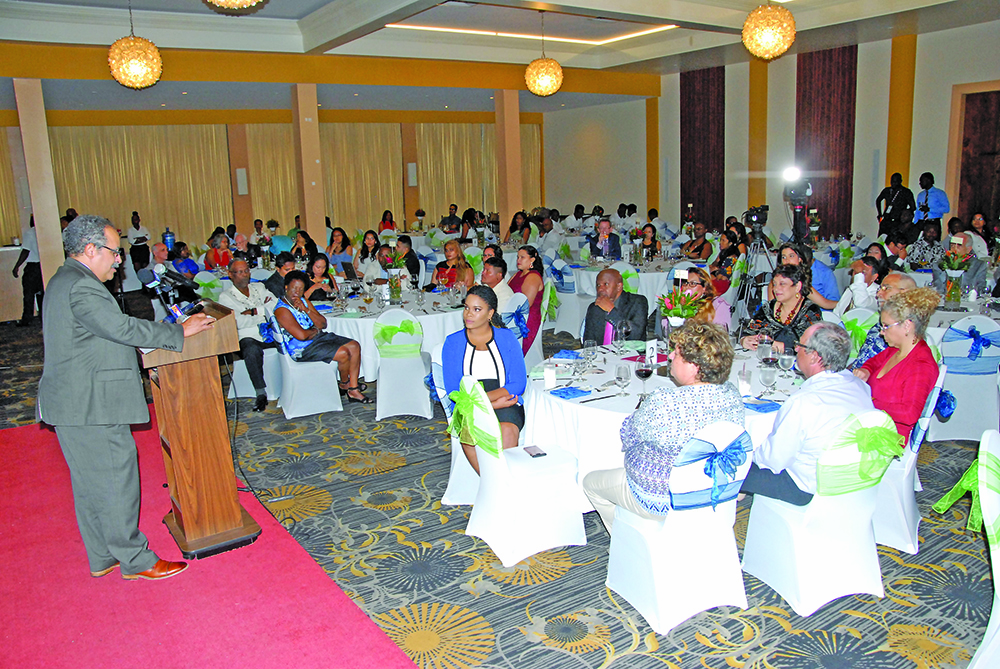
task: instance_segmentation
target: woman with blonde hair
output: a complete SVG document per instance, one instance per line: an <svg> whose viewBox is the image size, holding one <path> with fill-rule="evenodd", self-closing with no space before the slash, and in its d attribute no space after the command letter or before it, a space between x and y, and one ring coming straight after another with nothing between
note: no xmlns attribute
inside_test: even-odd
<svg viewBox="0 0 1000 669"><path fill-rule="evenodd" d="M446 242L442 248L446 259L438 263L435 267L431 283L440 286L450 288L457 283L463 283L467 289L472 287L475 283L474 272L466 260L458 241L453 239Z"/></svg>
<svg viewBox="0 0 1000 669"><path fill-rule="evenodd" d="M706 299L705 303L692 319L697 321L716 324L728 330L731 323L731 313L730 306L721 296L717 295L715 287L707 271L701 268L688 268L688 277L684 284L684 291L690 295L697 297L702 297Z"/></svg>
<svg viewBox="0 0 1000 669"><path fill-rule="evenodd" d="M925 287L894 294L885 302L881 314L881 335L888 345L886 349L870 359L853 373L870 385L874 407L884 411L892 417L900 434L907 440L937 379L938 365L924 337L929 319L940 304L940 296L933 288Z"/></svg>

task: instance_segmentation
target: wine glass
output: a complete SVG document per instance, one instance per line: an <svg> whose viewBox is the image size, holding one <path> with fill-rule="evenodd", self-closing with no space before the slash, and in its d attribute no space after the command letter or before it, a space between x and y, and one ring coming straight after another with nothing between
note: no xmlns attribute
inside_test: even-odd
<svg viewBox="0 0 1000 669"><path fill-rule="evenodd" d="M795 354L786 350L779 354L778 359L779 368L783 371L781 378L793 378L793 376L790 372L795 362Z"/></svg>
<svg viewBox="0 0 1000 669"><path fill-rule="evenodd" d="M587 364L588 368L592 365L596 357L597 352L596 347L597 345L595 340L591 339L587 339L583 343L582 353Z"/></svg>
<svg viewBox="0 0 1000 669"><path fill-rule="evenodd" d="M627 320L621 320L614 325L615 339L618 355L623 355L625 351L625 342L629 340L631 333L631 323Z"/></svg>
<svg viewBox="0 0 1000 669"><path fill-rule="evenodd" d="M636 364L635 370L635 374L643 383L641 395L639 395L640 399L645 399L650 394L646 392L646 382L653 372L653 363L643 356Z"/></svg>
<svg viewBox="0 0 1000 669"><path fill-rule="evenodd" d="M765 386L765 390L761 394L761 398L773 394L773 389L777 381L778 368L770 365L760 367L760 377L761 383Z"/></svg>
<svg viewBox="0 0 1000 669"><path fill-rule="evenodd" d="M774 352L771 344L767 344L759 343L756 351L757 357L762 363L766 360L774 356Z"/></svg>
<svg viewBox="0 0 1000 669"><path fill-rule="evenodd" d="M616 373L615 382L620 390L617 396L622 396L627 394L626 391L631 381L630 365L626 363L616 365Z"/></svg>

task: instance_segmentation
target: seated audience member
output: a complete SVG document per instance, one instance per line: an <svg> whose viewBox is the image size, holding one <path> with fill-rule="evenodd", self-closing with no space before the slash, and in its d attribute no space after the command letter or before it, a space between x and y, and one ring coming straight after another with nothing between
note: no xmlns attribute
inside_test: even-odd
<svg viewBox="0 0 1000 669"><path fill-rule="evenodd" d="M387 230L396 230L396 225L391 210L384 210L381 220L378 227L378 232L380 233Z"/></svg>
<svg viewBox="0 0 1000 669"><path fill-rule="evenodd" d="M908 255L905 235L901 232L894 232L887 237L886 242L886 249L888 254L882 268L884 273L891 271L906 271L906 263Z"/></svg>
<svg viewBox="0 0 1000 669"><path fill-rule="evenodd" d="M330 299L337 290L337 284L329 272L330 268L325 254L318 253L309 264L306 273L308 281L304 297L312 301Z"/></svg>
<svg viewBox="0 0 1000 669"><path fill-rule="evenodd" d="M368 264L377 263L377 253L381 243L377 234L374 230L369 230L364 233L360 248L354 260L355 269L359 275L363 275L367 268Z"/></svg>
<svg viewBox="0 0 1000 669"><path fill-rule="evenodd" d="M606 220L600 220L597 229L597 234L591 237L590 242L590 252L592 257L601 257L614 260L620 260L622 256L621 245L619 236L612 232L612 226L610 221Z"/></svg>
<svg viewBox="0 0 1000 669"><path fill-rule="evenodd" d="M219 303L233 310L235 316L241 357L244 361L256 395L253 411L260 412L266 408L267 402L266 385L263 370L263 357L265 348L273 348L278 345L272 341L266 343L261 335L260 326L266 322L270 311L277 304L277 300L268 291L264 284L259 282L250 283L250 266L243 260L234 260L229 266L228 271L232 286L220 294Z"/></svg>
<svg viewBox="0 0 1000 669"><path fill-rule="evenodd" d="M928 269L938 265L945 253L945 249L941 242L941 230L940 221L932 220L925 223L921 237L908 250L907 259L912 269Z"/></svg>
<svg viewBox="0 0 1000 669"><path fill-rule="evenodd" d="M572 215L565 218L562 222L563 228L574 230L580 230L584 225L585 209L582 204L576 204Z"/></svg>
<svg viewBox="0 0 1000 669"><path fill-rule="evenodd" d="M845 369L851 349L850 336L841 326L824 322L811 325L803 334L800 342L796 344L796 365L806 380L787 400L777 413L772 431L763 444L754 451L753 463L741 489L744 493L760 494L799 506L807 505L816 493L816 469L819 456L838 428L850 415L873 409L870 390L863 382Z"/></svg>
<svg viewBox="0 0 1000 669"><path fill-rule="evenodd" d="M324 331L327 321L304 296L308 279L304 273L293 269L284 276L284 293L274 309L274 315L282 332L285 343L286 353L294 360L301 362L337 362L340 375L339 390L350 403L373 404L373 400L364 395L359 380L361 349L357 341Z"/></svg>
<svg viewBox="0 0 1000 669"><path fill-rule="evenodd" d="M665 515L669 507L669 480L674 461L691 437L700 429L715 422L726 421L744 425L744 406L737 389L727 381L735 354L725 331L711 324L690 320L670 335L670 372L676 387L663 386L656 389L623 424L620 431L625 463L623 468L590 472L583 480L583 488L610 534L617 505L645 518L656 519Z"/></svg>
<svg viewBox="0 0 1000 669"><path fill-rule="evenodd" d="M397 256L402 255L405 261L405 268L411 279L414 283L418 280L420 273L420 261L417 255L412 248L412 242L409 236L404 234L399 236L397 240L395 252Z"/></svg>
<svg viewBox="0 0 1000 669"><path fill-rule="evenodd" d="M296 260L301 260L310 261L314 258L318 251L318 247L306 230L299 230L296 232L294 244L291 251Z"/></svg>
<svg viewBox="0 0 1000 669"><path fill-rule="evenodd" d="M731 229L725 229L719 236L720 252L716 260L710 267L713 279L718 282L717 290L724 292L729 288L737 262L741 254L739 247L739 239L736 232Z"/></svg>
<svg viewBox="0 0 1000 669"><path fill-rule="evenodd" d="M463 283L467 289L472 287L475 282L474 272L467 261L459 243L456 239L451 239L444 244L443 251L446 259L436 264L431 280L432 285L450 288L457 283Z"/></svg>
<svg viewBox="0 0 1000 669"><path fill-rule="evenodd" d="M869 256L877 259L883 265L886 261L888 255L882 244L878 242L873 242L865 250L864 256Z"/></svg>
<svg viewBox="0 0 1000 669"><path fill-rule="evenodd" d="M449 205L449 215L446 217L442 217L439 224L439 228L445 232L451 234L459 232L461 227L461 218L457 214L458 208L456 204L453 203Z"/></svg>
<svg viewBox="0 0 1000 669"><path fill-rule="evenodd" d="M265 286L276 298L281 299L284 295L284 279L287 274L296 269L296 262L294 256L288 252L280 252L275 259L275 272L268 279L263 282Z"/></svg>
<svg viewBox="0 0 1000 669"><path fill-rule="evenodd" d="M518 211L513 216L509 227L504 233L502 240L503 243L507 243L512 236L515 240L522 237L522 235L528 224L526 212Z"/></svg>
<svg viewBox="0 0 1000 669"><path fill-rule="evenodd" d="M652 258L659 255L662 247L661 243L657 238L657 233L656 228L652 223L648 223L642 228L643 238L640 244L643 253L643 257L648 258Z"/></svg>
<svg viewBox="0 0 1000 669"><path fill-rule="evenodd" d="M526 354L540 330L542 321L541 306L544 286L543 279L543 265L541 257L536 248L529 245L524 245L518 251L516 263L518 271L506 282L513 292L524 294L529 306L529 313L527 321L529 332L522 340L522 352Z"/></svg>
<svg viewBox="0 0 1000 669"><path fill-rule="evenodd" d="M228 267L233 258L229 248L229 240L223 231L213 235L210 241L210 248L205 257L205 265L208 270Z"/></svg>
<svg viewBox="0 0 1000 669"><path fill-rule="evenodd" d="M739 254L745 255L750 244L750 240L745 227L735 216L731 216L726 219L726 230L733 231L739 240L738 246Z"/></svg>
<svg viewBox="0 0 1000 669"><path fill-rule="evenodd" d="M258 218L254 220L253 224L254 228L254 231L249 238L248 243L253 246L270 245L270 236L263 232L263 220Z"/></svg>
<svg viewBox="0 0 1000 669"><path fill-rule="evenodd" d="M974 288L980 296L985 294L986 288L987 265L985 260L976 257L972 250L971 234L967 232L960 232L950 238L950 252L962 257L971 254L970 265L961 278L961 284L963 292ZM937 291L943 294L946 288L947 276L943 270L936 266L932 268L933 286Z"/></svg>
<svg viewBox="0 0 1000 669"><path fill-rule="evenodd" d="M878 309L876 294L880 285L876 282L881 265L874 258L867 256L852 262L851 271L853 276L852 281L833 310L838 317L842 317L847 311L857 308Z"/></svg>
<svg viewBox="0 0 1000 669"><path fill-rule="evenodd" d="M712 245L706 237L707 231L707 226L701 222L696 222L693 226L693 230L694 238L683 244L680 250L685 257L692 260L707 260L712 252Z"/></svg>
<svg viewBox="0 0 1000 669"><path fill-rule="evenodd" d="M159 242L154 244L153 244L150 250L150 260L148 265L148 269L154 269L156 265L162 265L166 266L168 264L169 252L165 244Z"/></svg>
<svg viewBox="0 0 1000 669"><path fill-rule="evenodd" d="M345 263L353 264L354 254L354 250L346 231L340 227L334 227L331 236L331 242L326 251L330 265L339 274L343 273L342 265Z"/></svg>
<svg viewBox="0 0 1000 669"><path fill-rule="evenodd" d="M912 277L899 272L892 272L883 279L876 295L880 310L884 305L886 300L895 295L916 288L916 284ZM865 340L859 350L858 356L849 366L850 371L856 369L880 352L885 350L887 346L882 336L882 329L880 323L876 323L869 330Z"/></svg>
<svg viewBox="0 0 1000 669"><path fill-rule="evenodd" d="M770 287L775 297L770 302L760 305L748 324L746 330L750 335L743 338L742 343L746 349L756 350L759 340L759 335L766 334L773 338L775 347L778 351L789 350L794 346L808 327L823 320L820 308L805 297L811 292L809 269L796 265L782 264L775 269Z"/></svg>
<svg viewBox="0 0 1000 669"><path fill-rule="evenodd" d="M489 286L473 286L466 297L463 317L465 327L447 337L442 350L442 370L445 389L448 394L458 390L463 376L473 376L481 382L500 424L502 445L505 450L518 446L519 434L524 425L524 413L522 397L527 385L527 376L522 352L516 337L504 327L498 313L496 295ZM480 472L474 443L462 443L465 454L475 471Z"/></svg>
<svg viewBox="0 0 1000 669"><path fill-rule="evenodd" d="M811 288L808 295L809 300L821 308L831 310L835 308L841 296L840 295L835 276L830 268L813 257L811 249L807 246L791 242L780 245L779 250L779 263L797 265L810 268L810 282Z"/></svg>
<svg viewBox="0 0 1000 669"><path fill-rule="evenodd" d="M593 340L601 344L609 344L613 340L614 329L620 321L627 321L630 325L629 340L646 341L646 327L648 315L648 302L644 295L625 292L621 274L616 269L605 269L598 274L596 288L597 298L588 308L586 313L583 340Z"/></svg>
<svg viewBox="0 0 1000 669"><path fill-rule="evenodd" d="M971 234L973 246L973 250L978 258L985 259L990 257L995 250L996 242L994 235L989 226L986 225L985 215L981 212L977 212L972 215L967 232Z"/></svg>
<svg viewBox="0 0 1000 669"><path fill-rule="evenodd" d="M489 244L484 247L482 255L483 261L491 257L494 257L499 259L503 259L503 252L501 248L496 244Z"/></svg>
<svg viewBox="0 0 1000 669"><path fill-rule="evenodd" d="M489 257L484 260L483 269L481 275L481 284L490 287L494 291L497 302L497 311L503 313L509 301L513 297L514 292L510 287L505 280L507 269L507 264L501 257Z"/></svg>
<svg viewBox="0 0 1000 669"><path fill-rule="evenodd" d="M924 337L928 321L940 303L941 296L932 288L915 288L887 299L881 313L881 331L888 347L870 359L852 373L869 384L874 408L887 412L895 423L898 433L908 440L937 378L938 365Z"/></svg>
<svg viewBox="0 0 1000 669"><path fill-rule="evenodd" d="M693 318L695 320L713 323L722 327L728 331L731 323L731 312L730 305L720 296L716 294L715 287L706 270L699 268L689 268L688 277L684 284L684 292L696 297L704 297L707 301Z"/></svg>
<svg viewBox="0 0 1000 669"><path fill-rule="evenodd" d="M190 258L191 253L186 243L182 242L176 242L173 251L174 255L173 268L187 278L192 279L200 270L198 264Z"/></svg>

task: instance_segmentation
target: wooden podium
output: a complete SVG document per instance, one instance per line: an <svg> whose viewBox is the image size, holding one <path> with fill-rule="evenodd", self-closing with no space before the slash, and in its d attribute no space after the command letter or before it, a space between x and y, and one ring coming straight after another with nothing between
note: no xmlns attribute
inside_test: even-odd
<svg viewBox="0 0 1000 669"><path fill-rule="evenodd" d="M261 532L260 527L239 503L217 355L239 350L234 312L222 305L205 300L205 313L217 319L214 327L186 339L181 353L156 348L142 355L143 366L150 370L150 378L172 508L163 520L186 559L198 559L244 546L253 542Z"/></svg>

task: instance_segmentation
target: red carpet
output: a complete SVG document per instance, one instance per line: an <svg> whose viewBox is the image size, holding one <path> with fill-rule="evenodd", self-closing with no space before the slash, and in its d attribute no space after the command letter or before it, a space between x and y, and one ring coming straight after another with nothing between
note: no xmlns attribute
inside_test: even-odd
<svg viewBox="0 0 1000 669"><path fill-rule="evenodd" d="M241 492L241 502L264 530L254 545L191 563L186 572L164 582L123 581L117 571L100 579L92 579L74 516L69 474L53 431L35 425L0 431L0 557L4 566L0 595L4 604L0 615L1 665L11 667L246 667L258 669L296 667L414 667L405 654L362 612L252 496ZM140 527L160 558L180 561L180 552L161 521L169 506L163 464L154 427L136 431L143 494Z"/></svg>

